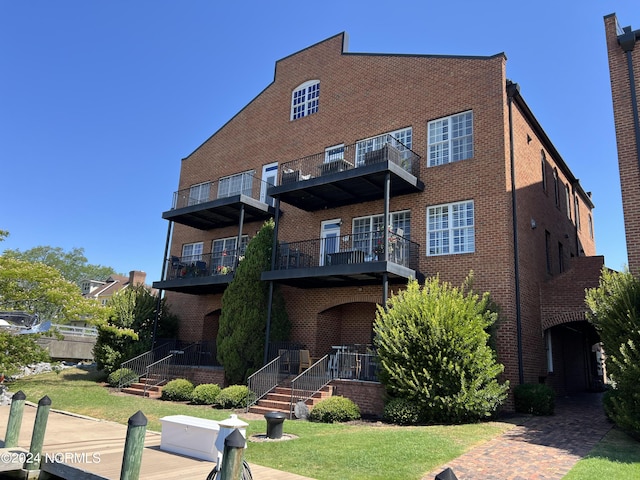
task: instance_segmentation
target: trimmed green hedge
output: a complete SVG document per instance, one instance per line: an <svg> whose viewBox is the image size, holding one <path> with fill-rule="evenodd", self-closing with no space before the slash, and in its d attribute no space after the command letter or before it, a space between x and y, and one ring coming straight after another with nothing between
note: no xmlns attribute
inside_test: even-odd
<svg viewBox="0 0 640 480"><path fill-rule="evenodd" d="M213 405L215 402L221 391L221 388L216 384L201 384L196 386L192 393L191 398L192 402L196 404L205 405Z"/></svg>
<svg viewBox="0 0 640 480"><path fill-rule="evenodd" d="M126 368L121 368L114 371L108 375L107 380L110 386L114 387L118 387L122 381L123 386L127 386L134 382L138 380L138 376L133 370Z"/></svg>
<svg viewBox="0 0 640 480"><path fill-rule="evenodd" d="M249 394L249 390L247 386L241 385L232 385L221 390L214 404L220 408L239 408L246 407Z"/></svg>
<svg viewBox="0 0 640 480"><path fill-rule="evenodd" d="M423 420L423 416L419 406L413 401L403 398L391 398L385 405L383 415L384 420L391 423L401 425L414 425L419 423Z"/></svg>
<svg viewBox="0 0 640 480"><path fill-rule="evenodd" d="M326 423L343 422L359 419L361 416L359 408L352 400L341 396L333 396L323 400L314 406L308 417L309 421Z"/></svg>
<svg viewBox="0 0 640 480"><path fill-rule="evenodd" d="M542 384L522 384L515 387L513 392L516 412L533 414L534 415L553 415L555 406L555 392L549 386Z"/></svg>
<svg viewBox="0 0 640 480"><path fill-rule="evenodd" d="M176 379L168 382L162 389L161 399L173 401L187 401L191 400L191 396L194 389L194 386L192 382L186 379Z"/></svg>

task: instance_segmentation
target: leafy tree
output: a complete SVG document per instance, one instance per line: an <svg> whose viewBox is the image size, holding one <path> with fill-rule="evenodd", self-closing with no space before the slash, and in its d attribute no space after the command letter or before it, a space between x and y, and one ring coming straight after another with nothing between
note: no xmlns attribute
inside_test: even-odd
<svg viewBox="0 0 640 480"><path fill-rule="evenodd" d="M589 308L586 316L599 333L607 356L607 372L613 381L615 387L606 403L607 413L616 424L640 439L640 280L627 271L620 273L603 268L598 287L587 290L586 301Z"/></svg>
<svg viewBox="0 0 640 480"><path fill-rule="evenodd" d="M89 264L87 258L85 257L83 248L74 248L66 253L61 247L42 246L38 246L24 251L8 249L4 251L3 255L10 258L26 261L32 263L41 263L57 269L65 279L70 281L79 285L82 280L87 279L103 280L107 278L115 272L111 267Z"/></svg>
<svg viewBox="0 0 640 480"><path fill-rule="evenodd" d="M0 331L0 373L7 376L15 374L19 371L20 367L35 363L46 361L50 361L50 357L46 351L36 343L34 335L15 335L5 331Z"/></svg>
<svg viewBox="0 0 640 480"><path fill-rule="evenodd" d="M243 260L239 263L233 280L223 294L219 330L217 340L217 357L225 369L225 375L230 384L244 384L248 376L262 366L266 331L269 286L267 282L262 282L260 278L263 271L270 269L274 228L274 220L268 220L248 245ZM290 323L285 307L284 299L277 285L274 284L271 323L270 340L284 340L289 337Z"/></svg>
<svg viewBox="0 0 640 480"><path fill-rule="evenodd" d="M423 288L414 280L410 281L406 290L400 291L389 299L386 311L379 305L374 325L375 339L381 366L380 379L393 397L408 399L419 406L425 421L455 423L478 420L494 413L507 396L508 383L500 384L496 378L505 368L496 362L495 352L488 345L489 334L485 331L497 320L497 314L489 308L491 304L488 293L480 297L464 288L456 288L447 283L441 283L437 277L427 280Z"/></svg>
<svg viewBox="0 0 640 480"><path fill-rule="evenodd" d="M82 297L79 287L75 284L64 279L58 270L54 268L41 263L35 263L3 255L0 259L0 310L19 310L34 314L38 314L41 320L50 320L56 323L67 323L72 320L105 318L105 311L96 301Z"/></svg>
<svg viewBox="0 0 640 480"><path fill-rule="evenodd" d="M98 324L98 336L94 349L94 357L99 369L103 369L108 374L119 368L121 363L135 356L151 349L152 337L157 305L157 297L141 284L121 290L114 295L107 304L110 314L109 320ZM162 299L157 333L158 337L170 338L176 335L178 322L176 316L171 313L164 299Z"/></svg>

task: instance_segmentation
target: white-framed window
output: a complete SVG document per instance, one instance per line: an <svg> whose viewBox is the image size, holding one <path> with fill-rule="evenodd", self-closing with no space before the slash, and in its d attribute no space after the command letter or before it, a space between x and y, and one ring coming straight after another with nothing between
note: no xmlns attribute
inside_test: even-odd
<svg viewBox="0 0 640 480"><path fill-rule="evenodd" d="M577 229L580 230L581 228L580 213L579 215L580 209L580 204L579 199L577 195L574 195L574 199L575 223Z"/></svg>
<svg viewBox="0 0 640 480"><path fill-rule="evenodd" d="M408 127L402 129L390 132L366 139L358 141L356 144L356 165L361 166L364 162L364 158L365 154L372 151L381 149L389 140L389 136L392 137L391 144L399 150L404 158L408 158L411 153L410 151L412 147L412 127Z"/></svg>
<svg viewBox="0 0 640 480"><path fill-rule="evenodd" d="M567 216L571 221L571 197L570 188L568 184L565 184L565 194L566 212Z"/></svg>
<svg viewBox="0 0 640 480"><path fill-rule="evenodd" d="M236 248L237 242L237 237L231 237L213 240L212 247L212 259L211 257L212 272L217 273L225 273L221 270L225 268L233 268L235 265L236 257L244 254L249 240L248 235L242 235L240 250L238 252Z"/></svg>
<svg viewBox="0 0 640 480"><path fill-rule="evenodd" d="M344 152L345 148L343 143L335 146L329 147L325 149L325 158L324 162L327 163L332 161L339 160L344 158Z"/></svg>
<svg viewBox="0 0 640 480"><path fill-rule="evenodd" d="M558 208L560 203L559 197L560 199L559 186L559 181L557 168L554 168L553 174L554 182L554 192L555 204Z"/></svg>
<svg viewBox="0 0 640 480"><path fill-rule="evenodd" d="M320 84L320 80L312 80L304 83L299 86L292 92L291 111L291 120L293 120L316 113L318 110L319 104Z"/></svg>
<svg viewBox="0 0 640 480"><path fill-rule="evenodd" d="M374 215L354 218L352 222L352 230L353 236L352 249L363 251L370 255L374 253L377 242L383 234L384 224L384 214ZM389 225L394 233L400 235L405 239L409 241L411 232L410 210L395 212L390 213L390 218Z"/></svg>
<svg viewBox="0 0 640 480"><path fill-rule="evenodd" d="M198 243L184 244L182 248L182 262L191 262L200 261L202 258L203 246L203 242L196 242Z"/></svg>
<svg viewBox="0 0 640 480"><path fill-rule="evenodd" d="M206 182L200 184L194 185L190 187L188 205L196 205L205 202L209 200L210 188L210 182Z"/></svg>
<svg viewBox="0 0 640 480"><path fill-rule="evenodd" d="M218 193L217 198L223 198L235 195L242 194L249 196L252 196L252 192L254 173L256 173L253 170L225 177L219 178Z"/></svg>
<svg viewBox="0 0 640 480"><path fill-rule="evenodd" d="M474 204L473 200L427 207L427 237L428 241L427 256L447 255L452 254L471 253L475 251Z"/></svg>
<svg viewBox="0 0 640 480"><path fill-rule="evenodd" d="M428 123L428 166L431 167L467 159L473 157L473 111L466 112L435 120Z"/></svg>

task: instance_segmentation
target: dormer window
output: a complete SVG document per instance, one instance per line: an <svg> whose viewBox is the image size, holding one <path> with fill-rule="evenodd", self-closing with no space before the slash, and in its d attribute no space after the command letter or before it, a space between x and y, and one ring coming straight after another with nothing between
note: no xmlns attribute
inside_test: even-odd
<svg viewBox="0 0 640 480"><path fill-rule="evenodd" d="M296 88L292 93L291 112L291 120L293 120L316 113L318 109L319 104L320 80L312 80L304 83Z"/></svg>

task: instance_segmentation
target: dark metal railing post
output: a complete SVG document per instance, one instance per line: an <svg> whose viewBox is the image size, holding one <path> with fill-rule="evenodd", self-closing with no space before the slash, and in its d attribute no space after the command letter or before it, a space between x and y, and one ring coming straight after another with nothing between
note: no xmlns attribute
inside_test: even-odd
<svg viewBox="0 0 640 480"><path fill-rule="evenodd" d="M141 410L129 418L121 471L120 480L137 480L139 476L146 432L147 419Z"/></svg>
<svg viewBox="0 0 640 480"><path fill-rule="evenodd" d="M9 416L5 438L4 447L7 448L16 447L18 444L19 435L23 417L24 406L26 398L25 394L20 390L12 396Z"/></svg>
<svg viewBox="0 0 640 480"><path fill-rule="evenodd" d="M40 467L42 450L51 402L50 398L46 395L39 400L34 424L29 452L29 461L25 463L23 468L26 470L38 470Z"/></svg>

